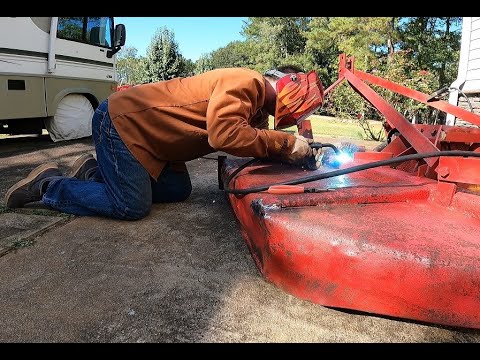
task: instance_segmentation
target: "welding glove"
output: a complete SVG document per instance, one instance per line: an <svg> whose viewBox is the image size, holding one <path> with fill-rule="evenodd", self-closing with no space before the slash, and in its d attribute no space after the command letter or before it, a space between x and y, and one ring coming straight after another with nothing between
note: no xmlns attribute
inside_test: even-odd
<svg viewBox="0 0 480 360"><path fill-rule="evenodd" d="M292 152L285 157L285 160L289 163L294 164L298 166L305 166L312 170L318 169L321 163L319 160L321 152L311 148L309 145L315 141L312 139L308 139L300 135L295 135L296 139L293 148Z"/></svg>

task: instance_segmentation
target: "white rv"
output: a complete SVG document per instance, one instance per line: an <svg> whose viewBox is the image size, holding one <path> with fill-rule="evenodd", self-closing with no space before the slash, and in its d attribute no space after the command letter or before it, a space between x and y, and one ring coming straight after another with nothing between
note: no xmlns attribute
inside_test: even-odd
<svg viewBox="0 0 480 360"><path fill-rule="evenodd" d="M124 45L126 36L124 24L114 25L114 17L0 17L0 100L0 133L16 134L23 133L39 133L45 127L54 141L78 138L91 135L91 119L94 109L117 88L115 69L115 53Z"/></svg>

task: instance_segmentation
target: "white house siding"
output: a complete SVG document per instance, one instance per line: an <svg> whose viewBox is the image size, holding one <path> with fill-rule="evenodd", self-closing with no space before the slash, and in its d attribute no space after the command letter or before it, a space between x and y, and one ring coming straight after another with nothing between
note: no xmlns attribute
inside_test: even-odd
<svg viewBox="0 0 480 360"><path fill-rule="evenodd" d="M468 61L466 79L465 85L464 85L462 90L466 93L480 93L480 17L472 17L471 24L470 47L468 57Z"/></svg>
<svg viewBox="0 0 480 360"><path fill-rule="evenodd" d="M480 114L480 17L464 17L462 25L462 40L457 80L452 83L451 88L460 88L467 97L468 95L469 104L463 94L457 91L452 91L449 98L449 102L470 111L472 106L474 113ZM447 124L461 126L475 126L470 123L464 121L460 119L455 119L454 115L447 115Z"/></svg>

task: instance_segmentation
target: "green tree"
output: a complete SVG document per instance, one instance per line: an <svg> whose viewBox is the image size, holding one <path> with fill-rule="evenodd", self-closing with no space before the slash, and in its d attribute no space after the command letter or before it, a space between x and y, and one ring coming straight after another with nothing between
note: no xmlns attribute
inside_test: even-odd
<svg viewBox="0 0 480 360"><path fill-rule="evenodd" d="M199 58L195 63L194 73L196 74L200 74L213 69L212 61L212 57L211 54L202 54Z"/></svg>
<svg viewBox="0 0 480 360"><path fill-rule="evenodd" d="M332 19L329 25L331 31L331 35L336 38L337 45L339 50L348 54L357 56L357 66L367 70L372 69L372 65L376 67L376 60L394 52L394 46L399 34L396 29L397 19L390 17L349 17L341 18L337 17Z"/></svg>
<svg viewBox="0 0 480 360"><path fill-rule="evenodd" d="M178 44L175 40L173 31L171 31L166 27L162 27L157 30L152 39L150 44L147 49L147 53L145 61L145 71L144 82L149 83L164 80L168 80L177 77L182 76L185 69L184 59L179 51Z"/></svg>
<svg viewBox="0 0 480 360"><path fill-rule="evenodd" d="M394 52L399 37L398 30L398 18L386 17L321 17L319 18L313 18L310 24L310 31L306 33L307 41L306 51L311 53L316 63L325 67L324 73L330 80L334 80L338 61L338 54L343 53L356 57L356 67L363 70L369 71L376 68L379 60Z"/></svg>
<svg viewBox="0 0 480 360"><path fill-rule="evenodd" d="M411 17L405 18L400 22L401 48L405 50L411 50L413 58L419 69L434 71L438 78L438 89L442 86L450 84L456 77L460 49L461 27L461 17Z"/></svg>
<svg viewBox="0 0 480 360"><path fill-rule="evenodd" d="M428 94L439 88L441 84L448 84L455 78L460 44L458 18L397 18L393 17L335 18L321 17L310 20L309 29L305 34L307 41L305 53L313 59L313 68L316 68L327 86L337 79L338 55L342 53L355 56L355 67ZM329 96L324 109L328 114L349 118L367 118L382 119L381 115L352 90L348 84L337 87ZM407 116L421 118L425 122L431 122L432 109L410 99L381 88L374 89L399 110Z"/></svg>
<svg viewBox="0 0 480 360"><path fill-rule="evenodd" d="M250 44L246 42L238 41L233 41L228 44L224 47L222 47L210 53L209 62L212 68L244 67L251 67L252 65L250 53Z"/></svg>
<svg viewBox="0 0 480 360"><path fill-rule="evenodd" d="M306 39L303 33L308 30L310 18L306 17L250 17L244 25L243 29L243 33L248 40L254 40L260 42L265 41L273 45L273 51L278 52L280 56L284 57L290 55L302 52L305 47Z"/></svg>
<svg viewBox="0 0 480 360"><path fill-rule="evenodd" d="M127 84L134 85L141 84L144 76L144 66L142 58L137 56L137 50L135 47L127 46L119 51L117 55L117 62L116 66L117 70L118 78L120 84Z"/></svg>
<svg viewBox="0 0 480 360"><path fill-rule="evenodd" d="M338 56L342 53L355 57L355 67L367 71L378 71L381 64L387 62L387 58L395 51L395 47L398 37L396 26L398 19L383 17L316 17L311 19L309 31L304 34L307 39L305 52L312 58L312 68L316 70L326 86L332 83L338 78ZM336 88L327 98L323 111L330 115L362 121L366 114L371 115L372 111L368 104L357 94L353 90L348 84L344 83ZM378 114L373 111L373 118L379 118ZM367 128L366 135L372 137Z"/></svg>
<svg viewBox="0 0 480 360"><path fill-rule="evenodd" d="M459 54L461 30L459 17L320 17L312 18L309 24L309 30L304 34L307 39L306 51L313 59L315 65L324 69L323 73L329 81L334 81L339 54L344 53L355 56L357 68L369 72L375 70L388 60L389 56L398 50L409 50L409 54L419 70L433 71L437 75L439 87L453 81L456 75Z"/></svg>
<svg viewBox="0 0 480 360"><path fill-rule="evenodd" d="M186 59L185 57L181 56L181 70L179 76L186 77L191 76L195 74L195 63L190 59Z"/></svg>
<svg viewBox="0 0 480 360"><path fill-rule="evenodd" d="M270 68L279 66L288 62L298 65L299 62L305 63L309 63L308 55L304 54L305 47L307 39L305 35L309 28L310 18L306 17L254 17L247 20L244 25L242 33L246 38L245 53L249 58L248 64L254 69L262 72Z"/></svg>

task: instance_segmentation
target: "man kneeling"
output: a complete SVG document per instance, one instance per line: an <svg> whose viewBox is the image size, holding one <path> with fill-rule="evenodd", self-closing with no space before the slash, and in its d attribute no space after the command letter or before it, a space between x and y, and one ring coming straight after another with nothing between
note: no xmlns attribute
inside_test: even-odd
<svg viewBox="0 0 480 360"><path fill-rule="evenodd" d="M96 108L92 121L92 135L96 152L96 160L90 153L80 157L69 174L65 177L55 164L44 164L33 170L27 177L11 187L6 194L6 206L13 208L23 207L28 203L40 200L49 207L62 212L78 215L101 215L118 219L133 220L142 218L149 213L152 203L182 201L188 198L192 189L190 179L185 162L216 151L222 151L235 156L246 157L269 158L301 166L312 156L317 156L316 150L310 148L309 141L301 136L268 129L268 116L288 116L304 118L319 108L323 100L323 87L315 73L304 74L300 71L284 73L280 69L269 71L264 75L252 70L239 68L213 70L199 75L140 85L113 94Z"/></svg>

